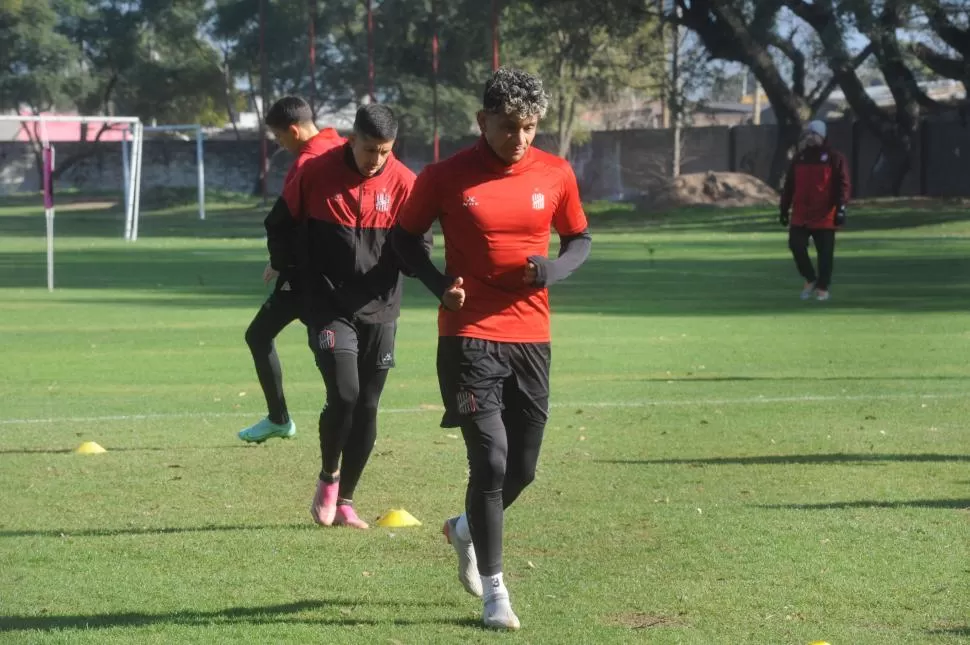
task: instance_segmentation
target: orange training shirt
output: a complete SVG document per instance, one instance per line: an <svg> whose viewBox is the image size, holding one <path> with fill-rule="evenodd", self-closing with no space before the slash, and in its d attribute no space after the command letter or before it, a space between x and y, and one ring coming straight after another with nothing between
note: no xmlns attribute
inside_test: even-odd
<svg viewBox="0 0 970 645"><path fill-rule="evenodd" d="M568 161L530 146L524 158L512 166L505 165L482 138L478 143L439 163L428 166L419 174L410 197L398 217L399 224L411 235L422 235L439 219L444 235L446 274L452 278L462 277L466 297L462 309L455 312L440 307L438 332L442 336L462 336L502 342L550 342L550 313L547 289L523 284L523 278L529 256L547 256L552 226L560 236L578 235L587 229L587 219L582 208L576 178Z"/></svg>

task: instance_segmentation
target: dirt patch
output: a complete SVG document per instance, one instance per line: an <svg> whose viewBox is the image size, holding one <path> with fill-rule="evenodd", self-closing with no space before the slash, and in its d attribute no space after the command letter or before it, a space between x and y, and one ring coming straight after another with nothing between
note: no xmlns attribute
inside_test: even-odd
<svg viewBox="0 0 970 645"><path fill-rule="evenodd" d="M631 612L611 615L608 619L609 624L630 629L642 629L664 627L681 627L685 626L685 622L678 616L668 616L638 612Z"/></svg>
<svg viewBox="0 0 970 645"><path fill-rule="evenodd" d="M86 211L107 210L116 207L119 202L113 201L86 201L68 202L61 204L57 204L55 198L55 204L58 211Z"/></svg>
<svg viewBox="0 0 970 645"><path fill-rule="evenodd" d="M669 211L677 208L705 206L720 208L745 207L768 205L777 206L779 199L779 193L756 177L742 173L716 172L709 172L683 175L674 180L659 186L650 194L639 199L637 203L638 208L649 211Z"/></svg>

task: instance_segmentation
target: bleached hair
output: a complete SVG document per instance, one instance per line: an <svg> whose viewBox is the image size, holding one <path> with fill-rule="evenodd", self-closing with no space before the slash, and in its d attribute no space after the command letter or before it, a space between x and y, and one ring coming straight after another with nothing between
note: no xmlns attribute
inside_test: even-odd
<svg viewBox="0 0 970 645"><path fill-rule="evenodd" d="M521 119L535 116L542 118L546 115L549 101L541 80L536 76L524 71L504 67L497 70L486 83L482 108L488 113L511 115Z"/></svg>

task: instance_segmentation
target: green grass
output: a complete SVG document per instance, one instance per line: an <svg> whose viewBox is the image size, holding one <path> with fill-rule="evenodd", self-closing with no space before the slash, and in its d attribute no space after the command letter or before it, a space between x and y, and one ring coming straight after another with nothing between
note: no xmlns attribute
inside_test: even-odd
<svg viewBox="0 0 970 645"><path fill-rule="evenodd" d="M809 644L962 643L970 637L970 391L970 331L970 216L960 204L882 205L850 211L851 229L839 238L832 302L799 302L799 281L772 212L699 210L660 217L639 215L622 206L590 205L595 252L582 271L554 289L553 409L537 481L507 516L506 575L524 629L516 634L490 634L478 628L479 605L457 585L452 552L437 533L441 521L461 507L465 473L461 440L438 426L433 302L411 282L399 331L398 363L385 392L378 445L357 495L358 510L368 518L402 506L425 523L416 529L356 531L313 527L307 513L319 461L314 425L324 394L300 329L291 326L279 340L288 396L300 432L294 441L242 446L234 432L259 417L263 407L242 333L266 293L259 279L265 257L259 204L228 196L209 205L209 220L198 223L192 203L146 209L138 243L124 243L119 208L58 209L57 291L46 292L42 215L33 196L0 202L0 585L0 643L502 643ZM99 441L110 452L86 458L70 451L85 439Z"/></svg>

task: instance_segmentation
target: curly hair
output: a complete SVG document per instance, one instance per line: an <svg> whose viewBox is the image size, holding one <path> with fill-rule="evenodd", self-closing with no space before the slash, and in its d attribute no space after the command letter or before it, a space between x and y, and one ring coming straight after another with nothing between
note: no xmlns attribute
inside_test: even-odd
<svg viewBox="0 0 970 645"><path fill-rule="evenodd" d="M521 119L535 116L542 118L546 115L549 101L541 80L536 76L524 71L504 67L497 70L485 84L483 108L488 113L511 115Z"/></svg>

